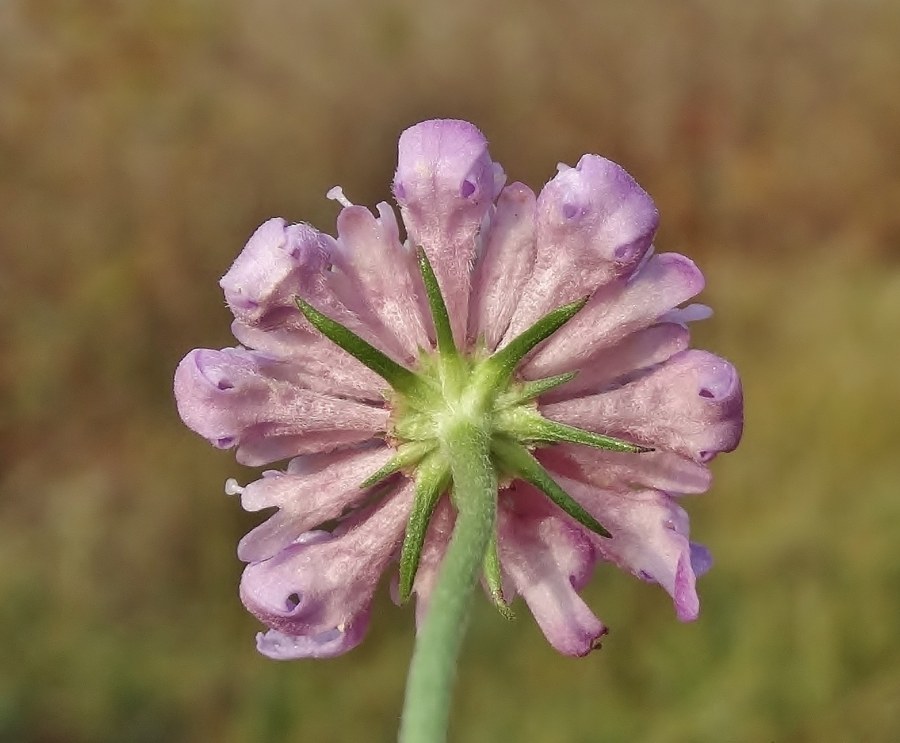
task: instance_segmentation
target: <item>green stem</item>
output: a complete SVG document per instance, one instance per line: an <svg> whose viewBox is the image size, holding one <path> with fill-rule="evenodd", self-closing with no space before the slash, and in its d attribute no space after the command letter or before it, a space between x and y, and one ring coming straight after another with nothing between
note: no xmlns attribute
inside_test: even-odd
<svg viewBox="0 0 900 743"><path fill-rule="evenodd" d="M454 499L458 514L455 528L441 566L425 620L418 634L409 673L399 737L400 743L441 743L446 737L457 658L467 623L470 601L496 521L497 479L490 459L489 438L483 429L469 423L461 423L447 438L446 449L453 479Z"/></svg>

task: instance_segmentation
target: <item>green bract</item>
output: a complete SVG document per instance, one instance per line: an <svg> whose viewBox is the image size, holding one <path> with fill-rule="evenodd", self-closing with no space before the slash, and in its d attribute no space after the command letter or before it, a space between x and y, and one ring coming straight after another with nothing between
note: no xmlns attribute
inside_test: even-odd
<svg viewBox="0 0 900 743"><path fill-rule="evenodd" d="M466 354L455 345L447 309L437 280L425 252L420 248L416 253L435 328L437 352L423 352L416 370L406 369L342 325L324 316L303 300L295 298L298 308L315 328L383 378L392 388L389 398L392 413L387 438L397 453L390 461L360 484L366 488L401 470L415 481L415 503L408 523L401 553L399 590L402 601L409 599L430 518L441 496L448 492L458 512L465 512L487 507L496 519L497 482L505 478L519 478L542 490L555 504L580 523L603 537L611 537L608 531L557 484L529 450L538 446L567 441L619 452L645 452L651 449L542 418L534 400L541 394L572 379L571 373L525 382L515 379L515 370L527 354L571 319L585 305L587 298L554 309L491 356L478 349ZM455 473L466 472L467 463L461 452L490 461L472 463L471 469L493 471L492 504L460 502L460 492L474 492L470 489L453 487ZM484 555L484 575L494 601L504 614L509 614L502 595L495 525Z"/></svg>

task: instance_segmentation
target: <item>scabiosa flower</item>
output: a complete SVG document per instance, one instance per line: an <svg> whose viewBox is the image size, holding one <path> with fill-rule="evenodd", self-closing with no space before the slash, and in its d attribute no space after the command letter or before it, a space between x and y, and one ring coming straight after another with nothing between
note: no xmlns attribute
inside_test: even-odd
<svg viewBox="0 0 900 743"><path fill-rule="evenodd" d="M220 283L232 313L238 348L191 351L175 373L175 395L183 422L220 448L235 448L238 461L255 467L291 459L248 485L226 484L248 510L278 509L241 540L237 554L247 563L239 589L244 605L270 629L258 636L258 650L273 658L327 657L343 653L363 640L379 577L400 559L392 592L400 602L415 594L418 619L424 617L447 546L473 498L461 482L477 469L488 492L479 502L487 529L479 558L487 593L504 613L515 595L522 596L550 643L562 653L581 656L595 648L607 630L578 594L599 564L608 562L663 587L673 598L677 618L692 621L700 610L694 579L711 565L707 550L691 541L680 495L705 491L710 483L709 460L737 446L742 429L742 395L738 374L727 361L689 347L689 322L709 316L708 307L686 303L703 289L703 275L689 259L673 253L654 254L652 243L659 217L651 199L623 169L602 157L586 154L575 167L562 166L537 196L523 183L507 184L480 131L463 121L427 121L402 133L393 187L405 230L404 238L392 207L381 202L375 212L350 203L338 188L328 194L342 204L334 238L307 225L272 218L257 230Z"/></svg>

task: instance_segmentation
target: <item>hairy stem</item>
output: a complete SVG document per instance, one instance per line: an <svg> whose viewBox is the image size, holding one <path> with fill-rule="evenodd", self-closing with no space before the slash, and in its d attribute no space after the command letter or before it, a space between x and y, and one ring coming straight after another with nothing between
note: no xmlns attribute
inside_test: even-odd
<svg viewBox="0 0 900 743"><path fill-rule="evenodd" d="M426 617L418 634L408 677L405 702L399 737L400 743L442 743L446 738L457 659L467 623L470 601L496 521L497 479L490 459L488 434L478 426L465 422L458 425L447 435L446 448L453 480L454 499L458 514L455 528L439 572Z"/></svg>

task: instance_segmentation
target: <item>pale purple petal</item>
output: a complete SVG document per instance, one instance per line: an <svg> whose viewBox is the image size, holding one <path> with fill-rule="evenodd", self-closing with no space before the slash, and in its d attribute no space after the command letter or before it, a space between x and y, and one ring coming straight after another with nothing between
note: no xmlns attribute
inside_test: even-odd
<svg viewBox="0 0 900 743"><path fill-rule="evenodd" d="M363 206L350 206L343 209L337 219L338 239L335 254L335 265L347 280L347 287L380 325L405 360L410 361L417 359L420 348L427 348L430 344L415 296L414 284L409 254L399 241L397 223L392 210L386 203L380 203L378 219Z"/></svg>
<svg viewBox="0 0 900 743"><path fill-rule="evenodd" d="M333 631L354 635L365 632L371 605L380 577L400 543L412 503L413 485L408 480L403 487L387 497L373 509L359 513L337 530L331 539L295 543L271 559L247 565L241 580L241 598L246 607L266 625L286 636L309 639L297 642L300 649L307 647L306 642L323 644Z"/></svg>
<svg viewBox="0 0 900 743"><path fill-rule="evenodd" d="M676 308L666 313L660 317L660 321L678 323L685 326L692 322L696 322L708 319L713 316L713 309L707 305L700 303L692 303L683 307Z"/></svg>
<svg viewBox="0 0 900 743"><path fill-rule="evenodd" d="M255 562L270 558L292 543L302 534L342 515L348 508L358 505L371 491L359 487L361 482L388 462L394 451L384 445L308 457L316 460L316 469L296 474L290 473L303 465L293 460L287 473L275 471L268 472L260 479L247 485L241 493L242 506L248 511L256 511L277 506L278 511L242 538L238 547L238 557L245 562Z"/></svg>
<svg viewBox="0 0 900 743"><path fill-rule="evenodd" d="M652 367L665 361L675 354L688 348L690 341L690 333L686 327L672 323L663 323L632 333L612 347L602 347L590 356L578 371L577 376L569 382L542 395L541 401L545 403L603 391L624 381L638 371ZM527 366L524 373L525 378L534 378Z"/></svg>
<svg viewBox="0 0 900 743"><path fill-rule="evenodd" d="M221 350L195 349L184 358L176 370L174 388L179 413L187 426L221 448L237 447L237 461L256 466L297 454L329 450L339 446L367 440L386 428L389 412L384 409L317 393L276 377L270 369L278 364L257 353L238 348Z"/></svg>
<svg viewBox="0 0 900 743"><path fill-rule="evenodd" d="M474 273L472 300L469 318L469 338L474 341L483 336L487 349L494 350L506 330L518 302L522 289L532 273L535 254L535 220L536 198L531 189L520 183L514 183L504 189L499 196L495 212L491 220L483 252L479 256Z"/></svg>
<svg viewBox="0 0 900 743"><path fill-rule="evenodd" d="M256 431L242 441L234 457L238 463L252 467L256 467L286 459L293 456L332 451L356 445L370 438L363 439L360 431L352 429L348 430L315 430L295 435L265 436ZM383 431L378 431L377 436L383 436Z"/></svg>
<svg viewBox="0 0 900 743"><path fill-rule="evenodd" d="M656 448L666 448L701 462L709 461L716 453L734 450L739 442L743 425L742 389L737 372L730 363L710 353L697 350L689 350L677 354L651 372L620 388L582 398L542 406L541 411L546 417L566 424L617 437Z"/></svg>
<svg viewBox="0 0 900 743"><path fill-rule="evenodd" d="M575 168L564 167L542 190L537 203L537 256L535 269L526 287L504 339L505 344L552 309L593 293L599 288L620 277L626 277L633 271L649 248L658 224L659 215L652 200L620 166L596 155L584 155Z"/></svg>
<svg viewBox="0 0 900 743"><path fill-rule="evenodd" d="M412 245L424 248L434 269L450 314L454 335L459 345L464 343L470 287L470 268L474 260L478 233L485 216L499 192L497 170L488 153L487 142L482 133L470 123L456 120L434 120L420 123L404 131L399 140L398 164L394 180L394 191Z"/></svg>
<svg viewBox="0 0 900 743"><path fill-rule="evenodd" d="M538 450L535 454L545 467L554 472L598 487L619 490L645 489L649 488L662 490L672 494L692 494L706 492L711 482L711 473L707 466L670 451L659 450L637 454L607 451L571 444L563 444Z"/></svg>
<svg viewBox="0 0 900 743"><path fill-rule="evenodd" d="M692 261L678 253L656 254L629 280L621 280L599 290L578 314L539 349L524 369L531 379L580 368L602 348L608 348L619 342L630 334L656 323L675 307L700 292L704 285L703 275Z"/></svg>
<svg viewBox="0 0 900 743"><path fill-rule="evenodd" d="M658 583L672 596L678 618L683 621L695 620L699 612L699 602L695 587L695 575L691 567L691 545L688 538L688 518L686 512L664 493L655 490L633 491L626 494L598 488L557 475L556 480L572 497L592 514L612 535L611 539L593 536L596 546L604 558L644 580Z"/></svg>
<svg viewBox="0 0 900 743"><path fill-rule="evenodd" d="M384 343L394 337L378 323L368 322L369 318L358 296L350 295L339 298L335 292L337 274L331 270L337 248L335 240L306 224L289 224L277 217L266 222L256 231L220 282L230 308L239 324L268 331L301 329L315 333L295 305L295 297L300 297L331 318L346 326L371 343L381 347L388 355L398 356L396 349Z"/></svg>
<svg viewBox="0 0 900 743"><path fill-rule="evenodd" d="M337 396L343 396L372 401L383 401L389 389L387 384L383 379L321 334L299 327L264 330L247 326L236 320L230 328L236 339L249 348L255 349L269 357L283 361L297 385L314 391Z"/></svg>
<svg viewBox="0 0 900 743"><path fill-rule="evenodd" d="M330 264L334 243L333 239L304 224L289 225L284 219L274 218L265 222L256 230L220 282L228 304L237 319L251 326L270 325L273 317L293 308L293 296L298 293L311 299L321 300L324 293L325 273Z"/></svg>
<svg viewBox="0 0 900 743"><path fill-rule="evenodd" d="M335 627L316 634L293 636L274 630L257 633L256 644L258 652L274 660L290 660L311 658L316 659L335 657L345 653L359 645L365 636L369 621L369 610L363 612L342 630Z"/></svg>
<svg viewBox="0 0 900 743"><path fill-rule="evenodd" d="M499 551L502 566L515 590L522 595L550 644L561 653L573 656L584 656L598 647L600 639L607 631L577 593L592 573L598 555L591 540L582 529L549 504L543 496L527 485L515 481L512 486L502 492L498 517Z"/></svg>

